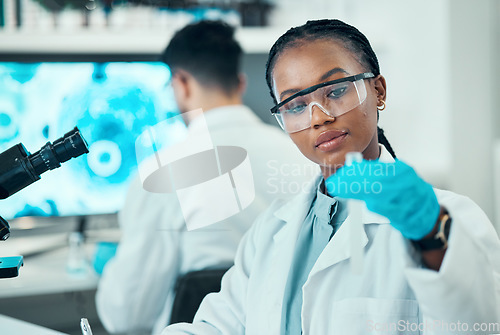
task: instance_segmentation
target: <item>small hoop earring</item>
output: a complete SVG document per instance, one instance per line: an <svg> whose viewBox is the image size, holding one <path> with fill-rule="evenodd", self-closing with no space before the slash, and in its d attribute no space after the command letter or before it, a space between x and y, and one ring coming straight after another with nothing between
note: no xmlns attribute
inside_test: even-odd
<svg viewBox="0 0 500 335"><path fill-rule="evenodd" d="M380 100L380 103L383 104L379 107L378 105L377 108L379 111L383 111L386 107L385 101L384 100Z"/></svg>

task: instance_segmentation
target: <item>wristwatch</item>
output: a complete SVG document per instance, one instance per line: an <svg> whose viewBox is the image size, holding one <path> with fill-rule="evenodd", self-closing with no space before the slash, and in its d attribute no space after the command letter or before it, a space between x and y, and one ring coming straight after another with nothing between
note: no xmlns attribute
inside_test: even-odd
<svg viewBox="0 0 500 335"><path fill-rule="evenodd" d="M413 241L414 245L421 251L426 251L440 249L446 249L448 245L448 239L452 220L448 212L444 211L445 212L441 213L438 219L439 223L438 229L436 234L432 237L416 241Z"/></svg>

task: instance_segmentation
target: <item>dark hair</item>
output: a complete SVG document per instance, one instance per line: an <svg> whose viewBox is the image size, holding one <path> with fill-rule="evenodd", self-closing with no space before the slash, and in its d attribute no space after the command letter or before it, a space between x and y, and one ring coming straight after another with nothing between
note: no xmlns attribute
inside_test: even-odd
<svg viewBox="0 0 500 335"><path fill-rule="evenodd" d="M333 39L342 42L343 46L359 59L358 61L377 77L380 73L380 69L377 57L365 35L361 33L358 29L339 20L322 19L322 20L307 21L304 25L290 29L275 42L270 51L266 65L266 80L272 99L277 103L272 87L272 72L275 64L280 56L285 50L302 45L306 42L324 39ZM377 126L379 143L383 144L395 159L396 156L382 129Z"/></svg>
<svg viewBox="0 0 500 335"><path fill-rule="evenodd" d="M203 20L196 23L190 24L180 30L174 35L169 44L161 56L160 60L164 62L170 67L173 73L178 69L182 69L188 72L202 84L208 86L216 86L222 89L229 94L233 93L237 88L240 82L239 78L242 49L234 37L234 28L223 22Z"/></svg>

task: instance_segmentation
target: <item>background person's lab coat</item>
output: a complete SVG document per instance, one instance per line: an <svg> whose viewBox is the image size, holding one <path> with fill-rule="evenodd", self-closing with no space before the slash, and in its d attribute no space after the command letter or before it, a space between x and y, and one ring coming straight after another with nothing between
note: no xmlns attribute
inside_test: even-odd
<svg viewBox="0 0 500 335"><path fill-rule="evenodd" d="M317 167L304 158L288 137L276 127L264 124L247 107L238 105L219 108L209 111L204 114L214 145L230 145L243 147L247 150L251 164L255 186L255 201L242 212L219 223L187 233L185 222L175 194L153 194L143 190L139 178L132 183L123 209L118 216L122 232L122 238L115 257L105 266L96 297L97 310L104 326L109 332L130 332L155 329L154 333L159 332L168 324L174 296L173 290L177 277L188 272L208 268L227 267L232 264L239 241L258 215L266 209L275 198L290 197L311 180L318 171Z"/></svg>
<svg viewBox="0 0 500 335"><path fill-rule="evenodd" d="M495 333L494 329L488 332L472 331L476 322L481 328L490 323L500 323L500 242L492 225L481 209L466 197L435 189L439 202L448 209L453 220L448 249L439 272L427 269L422 264L419 252L389 224L387 219L365 209L363 213L365 254L363 274L355 276L350 269L349 216L335 234L317 260L303 288L302 325L304 335L346 334L460 334L457 327L469 327L467 334L486 334ZM280 334L281 317L285 285L294 253L294 245L316 191L314 184L308 193L298 196L289 203L277 202L256 222L242 240L233 266L223 278L221 292L206 297L196 315L194 325L180 324L169 326L162 334L233 335ZM383 147L381 160L393 160ZM450 332L444 331L445 323Z"/></svg>

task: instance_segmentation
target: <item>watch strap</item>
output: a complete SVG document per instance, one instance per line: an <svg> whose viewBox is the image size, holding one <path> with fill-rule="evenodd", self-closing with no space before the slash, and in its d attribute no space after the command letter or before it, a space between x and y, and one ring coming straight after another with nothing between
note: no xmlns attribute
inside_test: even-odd
<svg viewBox="0 0 500 335"><path fill-rule="evenodd" d="M440 217L438 229L437 233L433 237L420 240L416 241L413 241L415 246L420 250L424 251L440 249L446 249L448 245L448 241L449 231L451 223L451 218L448 213L444 212Z"/></svg>

